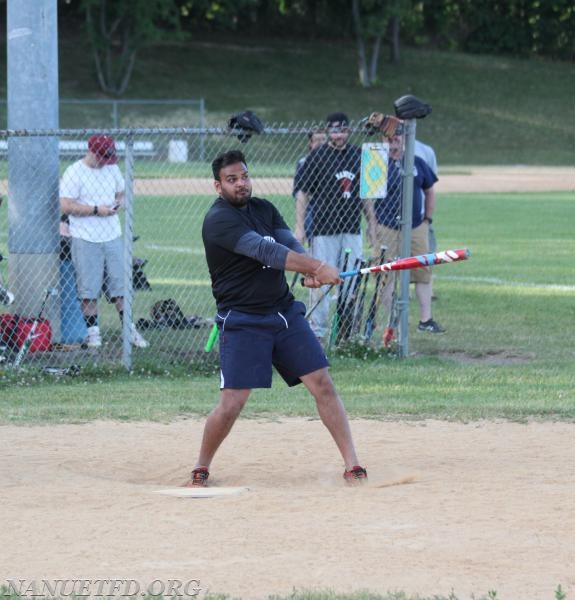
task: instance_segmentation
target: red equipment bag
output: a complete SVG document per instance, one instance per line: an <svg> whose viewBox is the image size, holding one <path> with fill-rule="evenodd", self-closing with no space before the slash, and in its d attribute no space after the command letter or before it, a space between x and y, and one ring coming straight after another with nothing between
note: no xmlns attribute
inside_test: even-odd
<svg viewBox="0 0 575 600"><path fill-rule="evenodd" d="M45 351L51 349L52 331L51 326L49 321L45 319L38 319L21 317L17 315L5 314L0 315L0 340L13 348L20 349L30 332L35 321L37 321L35 332L28 351L30 352Z"/></svg>

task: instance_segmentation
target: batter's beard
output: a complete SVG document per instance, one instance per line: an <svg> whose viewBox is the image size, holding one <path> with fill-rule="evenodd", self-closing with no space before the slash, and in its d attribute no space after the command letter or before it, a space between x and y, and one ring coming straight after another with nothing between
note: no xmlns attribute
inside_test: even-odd
<svg viewBox="0 0 575 600"><path fill-rule="evenodd" d="M237 194L232 196L225 195L224 197L228 202L234 206L238 207L242 207L246 206L251 198L251 189L244 195Z"/></svg>

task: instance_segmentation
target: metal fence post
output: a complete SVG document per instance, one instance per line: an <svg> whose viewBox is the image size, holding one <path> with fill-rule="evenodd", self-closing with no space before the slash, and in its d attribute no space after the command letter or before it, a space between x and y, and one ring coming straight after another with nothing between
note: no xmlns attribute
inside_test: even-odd
<svg viewBox="0 0 575 600"><path fill-rule="evenodd" d="M14 308L21 315L37 315L47 288L57 287L59 277L58 250L59 239L58 230L59 206L58 184L59 174L57 137L42 138L25 136L6 136L8 160L8 214L10 279L16 299ZM13 130L40 127L58 127L58 85L57 8L56 0L23 0L7 3L7 87L8 127ZM59 330L58 307L51 303L49 310L53 321Z"/></svg>
<svg viewBox="0 0 575 600"><path fill-rule="evenodd" d="M200 114L199 119L199 126L202 131L205 127L205 103L204 98L200 98L199 110ZM205 158L205 133L201 133L199 143L199 160L204 162Z"/></svg>
<svg viewBox="0 0 575 600"><path fill-rule="evenodd" d="M122 331L122 363L127 370L132 369L132 348L130 338L131 329L133 321L133 300L134 296L133 283L133 229L134 167L134 141L132 136L128 136L126 140L125 153L125 184L124 207L125 211L124 226L124 311Z"/></svg>
<svg viewBox="0 0 575 600"><path fill-rule="evenodd" d="M117 128L119 127L118 122L118 101L114 100L112 102L112 114L113 128Z"/></svg>
<svg viewBox="0 0 575 600"><path fill-rule="evenodd" d="M416 123L415 119L407 119L405 123L405 149L403 161L402 211L401 248L401 258L410 256L411 252L412 219L413 205L413 187L414 155ZM409 300L410 270L401 271L400 282L400 299L398 306L400 316L399 347L399 353L402 358L409 356Z"/></svg>

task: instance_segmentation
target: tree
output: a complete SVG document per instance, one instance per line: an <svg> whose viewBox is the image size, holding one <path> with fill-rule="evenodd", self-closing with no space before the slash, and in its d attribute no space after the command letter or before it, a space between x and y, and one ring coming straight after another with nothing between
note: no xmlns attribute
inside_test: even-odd
<svg viewBox="0 0 575 600"><path fill-rule="evenodd" d="M377 76L381 47L387 31L389 33L390 57L392 62L399 62L399 36L402 13L406 8L406 0L352 0L352 15L358 53L358 71L360 83L364 87L370 87L377 83ZM371 45L369 60L367 54L367 49Z"/></svg>
<svg viewBox="0 0 575 600"><path fill-rule="evenodd" d="M575 58L575 39L572 32L575 25L575 6L572 0L424 0L422 4L423 16L423 25L420 32L438 46L446 49L480 53L495 53L526 57L535 55L568 60Z"/></svg>
<svg viewBox="0 0 575 600"><path fill-rule="evenodd" d="M103 92L116 96L122 95L128 87L138 52L143 47L180 31L179 24L179 12L175 0L80 0L91 45L97 78Z"/></svg>
<svg viewBox="0 0 575 600"><path fill-rule="evenodd" d="M182 32L223 31L252 36L291 35L304 38L355 39L357 51L357 67L360 84L366 88L377 84L382 45L388 43L391 62L398 62L400 57L400 32L403 43L431 46L469 52L510 54L516 56L536 55L571 60L575 57L575 38L572 33L575 23L575 6L571 0L438 0L58 0L68 12L79 7L85 22L99 84L104 93L121 96L128 87L138 52L142 48L165 38L184 37Z"/></svg>
<svg viewBox="0 0 575 600"><path fill-rule="evenodd" d="M366 14L362 14L361 0L352 0L352 14L358 54L358 73L360 85L365 88L371 87L376 81L376 73L379 56L379 52L381 44L382 29L372 34L370 26L373 22ZM373 45L370 64L368 66L366 46L372 41Z"/></svg>

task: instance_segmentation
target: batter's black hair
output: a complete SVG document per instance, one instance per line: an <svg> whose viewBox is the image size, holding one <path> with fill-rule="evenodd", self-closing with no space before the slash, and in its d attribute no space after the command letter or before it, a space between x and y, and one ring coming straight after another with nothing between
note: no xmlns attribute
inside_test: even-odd
<svg viewBox="0 0 575 600"><path fill-rule="evenodd" d="M220 173L221 169L234 164L241 163L247 164L244 154L238 150L231 150L220 154L212 161L212 171L215 180L220 181Z"/></svg>

